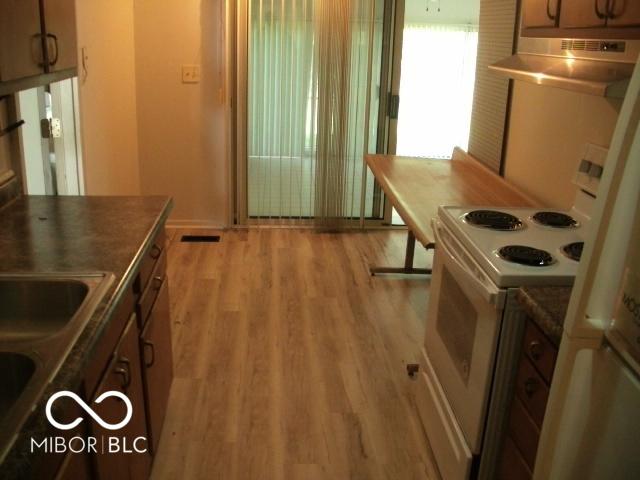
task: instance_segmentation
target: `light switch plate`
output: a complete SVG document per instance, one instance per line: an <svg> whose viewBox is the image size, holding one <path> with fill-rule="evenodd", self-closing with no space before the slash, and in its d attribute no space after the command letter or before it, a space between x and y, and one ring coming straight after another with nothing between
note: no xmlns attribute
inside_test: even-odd
<svg viewBox="0 0 640 480"><path fill-rule="evenodd" d="M199 83L201 78L201 74L200 65L182 65L182 83Z"/></svg>

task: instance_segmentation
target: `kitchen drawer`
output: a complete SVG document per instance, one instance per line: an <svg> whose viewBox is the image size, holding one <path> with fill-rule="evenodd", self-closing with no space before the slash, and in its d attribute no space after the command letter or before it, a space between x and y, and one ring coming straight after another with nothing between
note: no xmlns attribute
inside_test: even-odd
<svg viewBox="0 0 640 480"><path fill-rule="evenodd" d="M542 332L533 322L529 320L526 326L523 348L527 357L535 366L538 371L549 385L552 378L557 356L557 349L545 336Z"/></svg>
<svg viewBox="0 0 640 480"><path fill-rule="evenodd" d="M161 229L156 236L152 243L151 247L142 260L139 270L139 274L134 287L135 293L140 294L145 291L146 288L158 261L165 249L166 237L164 229Z"/></svg>
<svg viewBox="0 0 640 480"><path fill-rule="evenodd" d="M510 437L506 437L505 440L501 459L497 474L497 480L531 480L532 474L514 443Z"/></svg>
<svg viewBox="0 0 640 480"><path fill-rule="evenodd" d="M516 380L516 394L535 423L540 428L543 421L549 393L548 386L525 354L521 358Z"/></svg>
<svg viewBox="0 0 640 480"><path fill-rule="evenodd" d="M533 421L520 400L516 396L512 403L509 424L509 435L517 447L530 470L534 468L540 433L538 428Z"/></svg>
<svg viewBox="0 0 640 480"><path fill-rule="evenodd" d="M148 283L147 287L142 294L139 300L137 309L139 326L141 330L144 326L151 310L162 287L166 281L167 277L166 272L166 253L163 251L160 256L151 275L151 279Z"/></svg>

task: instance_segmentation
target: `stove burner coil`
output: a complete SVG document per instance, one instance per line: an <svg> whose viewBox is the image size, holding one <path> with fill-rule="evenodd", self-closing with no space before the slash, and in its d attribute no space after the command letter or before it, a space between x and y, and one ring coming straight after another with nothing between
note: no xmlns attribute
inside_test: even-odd
<svg viewBox="0 0 640 480"><path fill-rule="evenodd" d="M509 245L499 249L498 254L501 258L507 261L523 265L535 267L541 267L548 266L554 263L555 261L552 255L548 252L531 247L520 245Z"/></svg>
<svg viewBox="0 0 640 480"><path fill-rule="evenodd" d="M570 228L575 227L579 224L575 219L568 215L563 213L558 212L542 211L543 212L538 212L533 215L532 218L535 222L541 225L557 228Z"/></svg>
<svg viewBox="0 0 640 480"><path fill-rule="evenodd" d="M583 249L584 242L576 242L565 245L563 248L562 246L562 251L566 257L577 262L580 261Z"/></svg>
<svg viewBox="0 0 640 480"><path fill-rule="evenodd" d="M523 223L518 218L513 215L503 212L491 210L475 210L465 214L465 220L469 223L476 226L495 230L510 231L521 229L523 227Z"/></svg>

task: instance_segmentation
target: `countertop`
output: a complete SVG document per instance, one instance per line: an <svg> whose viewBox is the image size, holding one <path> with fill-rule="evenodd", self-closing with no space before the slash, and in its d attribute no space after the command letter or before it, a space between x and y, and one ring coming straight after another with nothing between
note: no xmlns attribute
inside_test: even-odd
<svg viewBox="0 0 640 480"><path fill-rule="evenodd" d="M431 225L432 218L436 217L439 205L513 206L531 206L535 203L509 183L462 150L455 148L452 160L438 160L387 155L365 155L365 159L373 174L387 196L417 240L426 248L435 241Z"/></svg>
<svg viewBox="0 0 640 480"><path fill-rule="evenodd" d="M29 452L29 439L33 436L44 437L51 428L44 416L44 400L57 391L77 389L95 346L108 325L122 294L133 282L133 273L150 247L151 240L164 223L172 207L172 200L167 197L61 197L22 196L0 209L0 273L60 272L111 272L116 276L114 281L25 424L0 468L0 477L27 477L34 461Z"/></svg>
<svg viewBox="0 0 640 480"><path fill-rule="evenodd" d="M524 308L529 317L534 321L551 341L557 346L559 346L562 336L564 321L568 307L572 290L572 287L521 287L518 292L516 298Z"/></svg>

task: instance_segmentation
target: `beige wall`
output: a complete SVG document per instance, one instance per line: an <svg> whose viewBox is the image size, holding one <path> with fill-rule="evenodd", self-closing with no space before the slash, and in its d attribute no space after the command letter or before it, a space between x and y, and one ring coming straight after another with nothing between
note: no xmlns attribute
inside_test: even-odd
<svg viewBox="0 0 640 480"><path fill-rule="evenodd" d="M598 97L516 81L514 84L505 162L505 177L545 205L555 208L567 209L572 206L575 190L572 180L583 148L586 142L608 147L611 139L622 101Z"/></svg>
<svg viewBox="0 0 640 480"><path fill-rule="evenodd" d="M79 74L84 173L86 193L90 195L123 195L140 193L136 107L133 0L76 0L79 50L84 47L88 56L88 74L85 80L80 66Z"/></svg>
<svg viewBox="0 0 640 480"><path fill-rule="evenodd" d="M224 99L224 85L225 81L224 0L164 0L135 0L136 54L139 143L142 194L170 194L176 203L171 219L172 223L221 226L227 223L226 106ZM181 80L181 68L183 64L200 64L202 78L200 84L183 84Z"/></svg>

